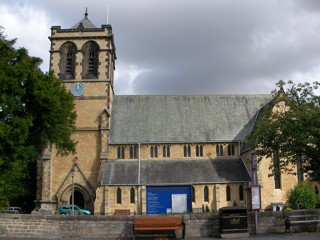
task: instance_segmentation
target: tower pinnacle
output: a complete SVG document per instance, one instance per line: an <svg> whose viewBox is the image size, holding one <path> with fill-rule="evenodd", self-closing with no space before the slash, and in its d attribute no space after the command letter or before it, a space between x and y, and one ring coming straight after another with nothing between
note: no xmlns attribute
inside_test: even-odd
<svg viewBox="0 0 320 240"><path fill-rule="evenodd" d="M87 8L86 6L85 19L87 19L88 15Z"/></svg>

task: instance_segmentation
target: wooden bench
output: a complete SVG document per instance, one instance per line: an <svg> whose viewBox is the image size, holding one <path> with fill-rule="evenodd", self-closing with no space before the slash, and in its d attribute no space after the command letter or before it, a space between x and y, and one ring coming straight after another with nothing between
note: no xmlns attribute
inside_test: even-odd
<svg viewBox="0 0 320 240"><path fill-rule="evenodd" d="M134 217L133 226L133 240L136 237L165 236L175 237L175 230L182 230L182 239L185 239L185 224L182 216L150 216L143 215L145 216L136 216Z"/></svg>
<svg viewBox="0 0 320 240"><path fill-rule="evenodd" d="M116 209L114 213L114 215L121 216L131 215L130 214L130 209Z"/></svg>
<svg viewBox="0 0 320 240"><path fill-rule="evenodd" d="M285 220L285 233L288 229L291 235L292 233L291 226L294 225L306 224L315 223L315 224L320 223L320 214L318 213L305 213L305 214L297 212L292 212L294 213L286 213L284 214Z"/></svg>

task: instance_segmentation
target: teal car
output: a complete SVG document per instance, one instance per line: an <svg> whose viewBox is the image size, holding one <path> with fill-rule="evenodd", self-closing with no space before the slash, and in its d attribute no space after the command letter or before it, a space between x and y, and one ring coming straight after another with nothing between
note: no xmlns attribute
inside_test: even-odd
<svg viewBox="0 0 320 240"><path fill-rule="evenodd" d="M70 204L65 204L67 205L62 205L59 209L59 213L62 215L67 215L72 214L72 205ZM83 209L82 209L76 205L74 205L74 214L77 215L90 215L91 213L91 211Z"/></svg>

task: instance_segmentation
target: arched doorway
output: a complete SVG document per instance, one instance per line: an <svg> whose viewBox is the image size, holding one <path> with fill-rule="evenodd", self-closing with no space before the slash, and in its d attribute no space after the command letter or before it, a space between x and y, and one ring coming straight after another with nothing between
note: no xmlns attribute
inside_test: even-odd
<svg viewBox="0 0 320 240"><path fill-rule="evenodd" d="M69 185L61 194L60 201L59 206L63 204L72 204L72 192L74 191L74 204L79 206L81 208L87 209L93 211L94 205L95 196L93 191L89 191L84 187L78 184L74 184L74 189L73 191L72 189L72 185Z"/></svg>
<svg viewBox="0 0 320 240"><path fill-rule="evenodd" d="M80 207L81 208L85 208L85 202L83 194L80 191L76 190L74 192L74 204ZM71 193L70 200L70 204L72 204L72 195Z"/></svg>

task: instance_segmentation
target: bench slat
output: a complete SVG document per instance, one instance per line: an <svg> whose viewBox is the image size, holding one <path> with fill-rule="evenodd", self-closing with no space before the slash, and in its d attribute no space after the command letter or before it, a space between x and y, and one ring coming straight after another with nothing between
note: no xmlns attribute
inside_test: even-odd
<svg viewBox="0 0 320 240"><path fill-rule="evenodd" d="M133 228L135 237L137 235L136 232L140 233L144 231L152 231L170 231L172 235L174 230L182 230L183 239L185 239L185 224L184 224L182 216L136 216L135 215L133 223L134 221ZM159 235L160 234L155 232L155 234Z"/></svg>
<svg viewBox="0 0 320 240"><path fill-rule="evenodd" d="M319 223L320 221L320 215L318 214L308 214L302 215L304 214L300 214L298 215L286 215L285 218L285 233L288 229L290 231L290 235L292 233L291 229L291 225L301 224L312 223Z"/></svg>
<svg viewBox="0 0 320 240"><path fill-rule="evenodd" d="M319 218L320 216L320 215L289 215L286 217L291 218Z"/></svg>
<svg viewBox="0 0 320 240"><path fill-rule="evenodd" d="M119 216L123 215L121 216L126 215L130 215L130 209L116 209L114 213L114 215L121 215Z"/></svg>
<svg viewBox="0 0 320 240"><path fill-rule="evenodd" d="M320 220L308 220L304 221L290 221L290 224L307 223L320 222Z"/></svg>
<svg viewBox="0 0 320 240"><path fill-rule="evenodd" d="M181 230L184 228L182 227L172 227L166 226L168 227L137 227L134 229L138 231L145 230L151 230L149 231L155 230L153 231L160 230Z"/></svg>

